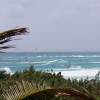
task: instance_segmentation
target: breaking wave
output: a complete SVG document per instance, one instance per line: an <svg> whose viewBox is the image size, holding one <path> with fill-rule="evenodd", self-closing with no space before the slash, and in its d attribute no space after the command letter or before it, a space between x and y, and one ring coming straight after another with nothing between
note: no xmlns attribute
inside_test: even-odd
<svg viewBox="0 0 100 100"><path fill-rule="evenodd" d="M6 73L13 74L13 73L9 67L3 67L5 68L0 68L0 71L6 71Z"/></svg>
<svg viewBox="0 0 100 100"><path fill-rule="evenodd" d="M78 58L85 57L92 57L90 58L95 57L100 57L100 55L89 55L91 56L87 55L82 56L84 55L73 55L69 57L80 57Z"/></svg>
<svg viewBox="0 0 100 100"><path fill-rule="evenodd" d="M66 78L86 78L86 77L90 78L94 78L95 76L99 71L99 69L82 69L80 70L69 70L71 71L67 70L61 70L61 72L65 79ZM57 73L60 71L55 71Z"/></svg>
<svg viewBox="0 0 100 100"><path fill-rule="evenodd" d="M54 60L46 61L41 61L33 62L35 61L29 62L31 61L27 62L26 61L24 62L18 62L21 64L25 64L29 63L29 64L33 63L34 64L48 64L53 63L59 60L58 58L58 60Z"/></svg>

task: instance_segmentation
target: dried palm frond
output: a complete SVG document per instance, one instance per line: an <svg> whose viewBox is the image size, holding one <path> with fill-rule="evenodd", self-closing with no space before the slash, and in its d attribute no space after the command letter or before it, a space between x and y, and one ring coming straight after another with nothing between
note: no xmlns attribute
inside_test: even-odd
<svg viewBox="0 0 100 100"><path fill-rule="evenodd" d="M43 100L45 99L43 98L48 98L44 100L55 100L53 99L59 97L64 97L62 96L67 97L74 97L78 99L76 100L96 100L94 98L88 95L86 95L86 94L79 91L75 89L69 89L71 88L66 89L47 89L36 93L32 94L31 95L26 97L23 99L21 100L35 100L36 97L36 100Z"/></svg>
<svg viewBox="0 0 100 100"><path fill-rule="evenodd" d="M36 84L32 81L31 82L27 81L24 81L20 82L16 82L16 84L12 86L7 89L2 90L2 94L0 96L1 98L0 99L5 100L60 100L56 98L63 97L67 97L65 98L69 97L73 97L78 99L76 100L95 100L95 98L94 98L90 95L84 92L84 93L78 90L70 88L62 89L55 88L51 89L49 88L51 87L46 87L48 88L44 89L40 87L37 88Z"/></svg>

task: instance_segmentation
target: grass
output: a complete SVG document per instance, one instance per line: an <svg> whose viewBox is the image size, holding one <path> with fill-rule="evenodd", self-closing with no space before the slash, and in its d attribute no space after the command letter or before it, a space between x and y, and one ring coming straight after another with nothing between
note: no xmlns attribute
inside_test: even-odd
<svg viewBox="0 0 100 100"><path fill-rule="evenodd" d="M35 71L33 66L32 66L27 70L25 70L21 72L16 72L16 73L12 75L8 74L4 71L1 71L0 74L0 94L1 100L48 100L50 99L48 98L53 97L50 100L100 100L100 85L99 74L96 75L95 79L88 80L90 79L86 78L88 79L79 79L81 80L73 79L64 79L60 72L56 74L54 73L48 73L39 71ZM35 99L32 99L33 98Z"/></svg>

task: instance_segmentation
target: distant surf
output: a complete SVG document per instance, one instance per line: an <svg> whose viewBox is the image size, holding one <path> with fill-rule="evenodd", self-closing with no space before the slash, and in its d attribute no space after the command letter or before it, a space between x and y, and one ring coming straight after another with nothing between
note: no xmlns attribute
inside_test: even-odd
<svg viewBox="0 0 100 100"><path fill-rule="evenodd" d="M93 77L97 74L100 69L100 53L79 53L81 52L77 53L59 53L54 52L50 53L48 52L40 53L36 53L28 52L26 53L4 53L0 54L0 70L4 70L8 72L6 73L10 73L12 74L17 71L21 71L25 69L29 68L30 65L33 65L36 70L47 71L45 72L49 71L50 72L52 70L56 73L60 71L65 78L71 77L69 78L74 78Z"/></svg>
<svg viewBox="0 0 100 100"><path fill-rule="evenodd" d="M95 76L98 72L100 70L96 69L84 69L80 70L65 70L61 71L61 73L64 77L65 78L88 78L86 77L91 78L95 78ZM56 71L57 74L59 71Z"/></svg>

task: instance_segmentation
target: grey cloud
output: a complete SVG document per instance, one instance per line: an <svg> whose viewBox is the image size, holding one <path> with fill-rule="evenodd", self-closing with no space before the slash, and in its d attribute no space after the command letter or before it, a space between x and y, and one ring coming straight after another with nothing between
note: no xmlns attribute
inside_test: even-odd
<svg viewBox="0 0 100 100"><path fill-rule="evenodd" d="M17 49L13 49L13 50L18 51L32 51L36 49L34 48L38 48L39 51L100 51L100 49L98 46L100 34L100 27L99 29L100 23L100 12L99 14L100 6L100 1L98 0L2 0L0 3L0 7L1 11L0 16L0 30L4 30L9 28L13 28L17 26L26 26L30 27L30 35L28 36L23 37L23 40L19 41L15 41L14 44L17 44Z"/></svg>

